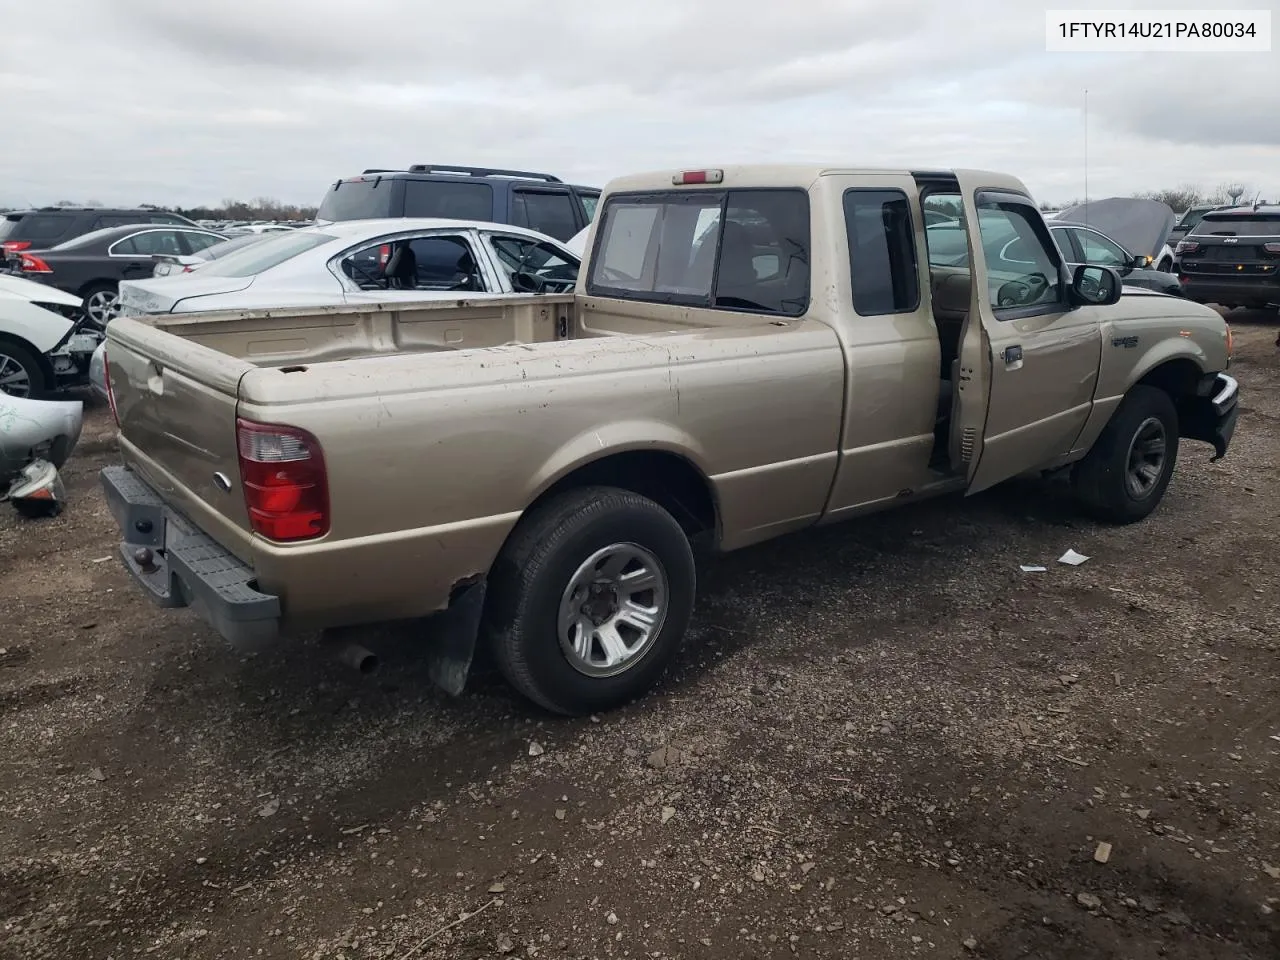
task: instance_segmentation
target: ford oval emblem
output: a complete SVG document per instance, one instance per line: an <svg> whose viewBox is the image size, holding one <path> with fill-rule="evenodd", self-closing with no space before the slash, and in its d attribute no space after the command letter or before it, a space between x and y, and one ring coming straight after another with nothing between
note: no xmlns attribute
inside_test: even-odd
<svg viewBox="0 0 1280 960"><path fill-rule="evenodd" d="M224 492L230 492L232 485L228 476L222 472L218 471L213 474L213 480L215 485Z"/></svg>

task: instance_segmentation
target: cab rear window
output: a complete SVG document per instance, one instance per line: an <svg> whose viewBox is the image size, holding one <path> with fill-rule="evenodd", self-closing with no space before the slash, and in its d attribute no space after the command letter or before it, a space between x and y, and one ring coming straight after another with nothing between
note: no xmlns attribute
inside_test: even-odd
<svg viewBox="0 0 1280 960"><path fill-rule="evenodd" d="M605 201L587 288L592 295L764 314L802 315L809 304L810 211L807 192L798 189L762 190L678 191L615 195Z"/></svg>

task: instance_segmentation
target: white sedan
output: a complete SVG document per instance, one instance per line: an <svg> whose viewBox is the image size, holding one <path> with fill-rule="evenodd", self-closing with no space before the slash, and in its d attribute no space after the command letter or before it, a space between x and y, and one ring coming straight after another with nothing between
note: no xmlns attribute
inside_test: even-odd
<svg viewBox="0 0 1280 960"><path fill-rule="evenodd" d="M516 226L456 220L396 218L346 221L292 230L268 237L207 264L194 272L120 283L119 314L178 313L457 298L510 294L570 292L575 286L580 260L570 249L550 237Z"/></svg>

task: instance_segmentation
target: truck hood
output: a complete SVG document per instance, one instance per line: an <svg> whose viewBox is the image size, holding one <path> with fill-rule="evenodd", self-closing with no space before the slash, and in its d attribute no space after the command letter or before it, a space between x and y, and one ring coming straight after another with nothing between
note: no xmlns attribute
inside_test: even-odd
<svg viewBox="0 0 1280 960"><path fill-rule="evenodd" d="M1110 198L1074 206L1061 212L1056 219L1079 223L1086 223L1112 238L1133 253L1156 258L1168 238L1176 219L1172 209L1162 202L1152 200L1129 198Z"/></svg>
<svg viewBox="0 0 1280 960"><path fill-rule="evenodd" d="M10 275L0 274L0 297L11 297L34 303L45 303L75 307L81 306L81 298L58 289L52 286Z"/></svg>
<svg viewBox="0 0 1280 960"><path fill-rule="evenodd" d="M253 276L243 277L201 276L195 273L132 281L122 281L119 285L119 315L159 314L171 312L178 303L189 299L237 292L247 289L254 280Z"/></svg>

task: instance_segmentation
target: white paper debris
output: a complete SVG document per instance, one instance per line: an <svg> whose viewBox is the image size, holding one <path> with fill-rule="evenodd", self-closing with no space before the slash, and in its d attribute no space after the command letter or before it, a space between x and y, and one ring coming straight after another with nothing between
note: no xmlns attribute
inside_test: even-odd
<svg viewBox="0 0 1280 960"><path fill-rule="evenodd" d="M1047 567L1036 565L1020 565L1020 570L1025 573L1038 573L1047 572Z"/></svg>
<svg viewBox="0 0 1280 960"><path fill-rule="evenodd" d="M1089 557L1081 554L1072 549L1068 549L1058 560L1059 563L1075 566L1081 565L1090 559Z"/></svg>

